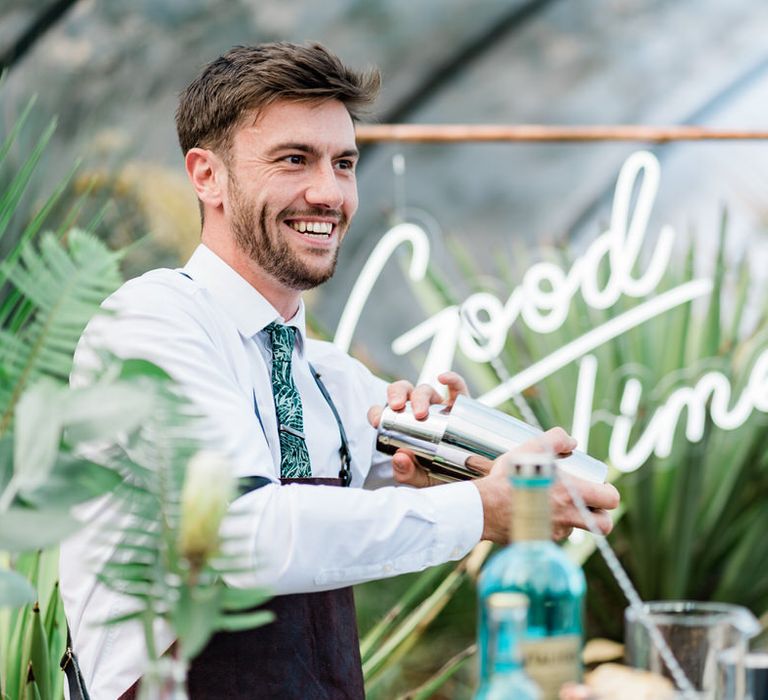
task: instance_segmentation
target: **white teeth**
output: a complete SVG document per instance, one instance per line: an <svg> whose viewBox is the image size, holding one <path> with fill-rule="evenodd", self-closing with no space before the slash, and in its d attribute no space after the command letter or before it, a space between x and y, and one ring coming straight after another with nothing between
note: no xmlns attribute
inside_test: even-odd
<svg viewBox="0 0 768 700"><path fill-rule="evenodd" d="M289 223L290 226L301 233L308 233L321 234L325 236L329 235L332 232L333 224L328 222L318 222L294 221Z"/></svg>

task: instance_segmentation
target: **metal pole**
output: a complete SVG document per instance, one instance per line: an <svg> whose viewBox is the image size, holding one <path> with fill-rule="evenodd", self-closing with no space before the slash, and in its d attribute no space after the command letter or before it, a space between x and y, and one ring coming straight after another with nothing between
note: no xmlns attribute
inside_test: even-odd
<svg viewBox="0 0 768 700"><path fill-rule="evenodd" d="M357 126L357 141L362 144L390 142L435 143L466 142L585 142L608 141L636 141L660 143L674 141L739 140L768 140L768 130L734 130L712 129L696 126L593 125L585 126L550 126L529 124L509 125L429 124L362 124Z"/></svg>

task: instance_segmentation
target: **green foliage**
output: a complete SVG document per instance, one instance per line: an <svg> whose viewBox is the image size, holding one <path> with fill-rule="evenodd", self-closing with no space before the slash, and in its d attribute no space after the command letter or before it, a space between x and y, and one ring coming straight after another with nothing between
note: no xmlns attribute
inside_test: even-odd
<svg viewBox="0 0 768 700"><path fill-rule="evenodd" d="M768 525L768 512L763 505L768 494L768 464L762 443L768 419L758 410L738 429L727 431L716 427L710 415L712 396L704 398L705 427L702 439L692 442L685 435L693 407L663 414L666 428L675 430L671 454L661 459L654 452L636 472L612 476L621 493L624 511L609 540L643 599L719 600L745 605L759 615L768 609L768 587L743 574L752 566L756 571L768 562L768 545L760 534ZM703 260L692 241L671 263L657 291L664 292L701 276L694 271L711 269L712 291L702 304L687 303L642 324L594 351L599 363L589 449L596 458L608 459L611 431L627 378L634 377L642 383L642 400L630 439L630 448L647 432L674 391L694 387L702 376L715 370L727 377L732 388L729 411L745 390L757 358L766 348L768 329L765 308L758 308L751 326L744 324L748 293L755 286L744 260L731 265L726 257L726 220L724 216L714 260ZM564 327L548 335L535 334L522 325L509 340L501 358L512 374L619 314L637 307L643 300L622 297L616 306L602 311L589 308L577 294ZM625 600L600 557L594 554L585 565L589 583L588 606L591 633L621 638ZM526 391L526 402L543 426L571 425L577 370L572 364ZM560 264L569 268L573 261L563 252Z"/></svg>
<svg viewBox="0 0 768 700"><path fill-rule="evenodd" d="M16 555L14 559L15 571L9 572L23 579L31 589L31 604L18 607L7 607L0 611L0 656L3 685L3 691L8 698L61 698L64 679L58 665L64 649L66 638L66 623L56 580L58 552L54 549L43 552L37 551Z"/></svg>
<svg viewBox="0 0 768 700"><path fill-rule="evenodd" d="M761 534L768 525L768 510L764 507L768 491L768 460L762 443L768 421L763 413L756 412L738 429L726 432L715 425L707 412L703 439L693 444L686 439L684 428L691 409L680 412L671 455L663 459L654 455L636 472L619 477L616 481L627 510L609 539L644 599L684 599L729 601L747 606L758 615L768 611L768 586L748 574L768 565L768 545ZM696 309L689 305L634 331L616 354L612 372L614 377L630 364L642 367L644 397L633 439L646 431L659 407L676 388L693 386L702 375L716 369L729 378L733 391L729 407L733 406L746 387L757 356L766 349L768 326L764 307L751 328L741 333L747 290L753 287L746 264L729 267L724 256L724 236L716 258L713 290L706 308ZM589 603L593 631L619 638L623 601L600 559L593 557L585 568L590 582ZM589 447L598 457L607 455L607 434L603 429ZM685 269L670 270L669 284L692 277L690 262Z"/></svg>
<svg viewBox="0 0 768 700"><path fill-rule="evenodd" d="M747 565L758 568L768 561L768 546L758 534L768 526L766 460L761 448L767 417L757 411L737 430L725 431L714 425L709 414L711 397L706 397L706 427L701 441L690 442L684 432L691 409L666 416L677 423L671 455L661 459L654 454L634 473L613 476L623 498L624 512L609 540L644 599L671 599L722 600L745 605L759 614L768 609L768 588L743 575ZM714 370L724 373L733 388L730 409L744 390L757 355L767 347L768 323L763 307L750 328L743 328L748 291L754 287L744 261L731 265L725 256L726 221L723 217L719 244L713 261L701 259L693 242L679 255L674 257L658 289L659 294L699 277L694 271L711 268L712 290L705 304L687 303L644 323L594 351L599 363L589 450L595 457L607 459L611 428L627 377L637 377L642 383L643 397L630 441L630 446L647 430L656 413L674 390L694 386L700 377ZM539 335L522 326L510 337L501 359L513 373L637 305L643 300L622 297L615 307L601 311L589 308L576 294L565 325L553 334ZM589 582L589 607L592 632L620 638L624 599L599 556L593 556L585 566ZM571 425L577 371L570 365L525 392L528 404L543 426ZM561 263L567 269L574 261L562 252Z"/></svg>
<svg viewBox="0 0 768 700"><path fill-rule="evenodd" d="M17 167L8 160L33 108L31 102L0 146L0 243L5 251L0 266L0 553L0 608L0 690L6 698L61 698L63 678L57 664L64 651L66 628L57 585L57 550L40 551L54 546L79 526L69 513L70 507L113 489L120 476L78 455L75 449L79 439L113 437L120 428L109 420L115 417L116 401L128 400L120 412L136 407L141 415L144 396L116 395L107 416L99 405L106 396L86 390L71 392L66 387L74 347L85 325L100 303L119 284L118 255L108 250L91 233L71 228L72 216L67 216L56 231L41 233L54 206L60 201L66 180L34 212L29 213L29 189L54 128L53 122Z"/></svg>
<svg viewBox="0 0 768 700"><path fill-rule="evenodd" d="M757 410L740 428L726 432L712 423L708 396L703 439L693 443L685 437L686 409L678 415L671 456L661 459L654 454L635 472L622 475L614 471L612 479L622 493L623 511L609 540L644 599L719 600L746 605L759 615L768 611L768 583L748 574L768 566L768 540L762 535L768 526L768 455L762 446L768 418ZM746 261L730 262L726 256L726 221L724 216L715 260L705 259L692 242L674 256L658 288L659 294L699 277L701 269L709 269L714 288L704 304L686 303L644 323L591 352L599 360L588 452L606 460L611 432L626 380L634 376L642 382L642 401L630 440L632 446L674 390L694 386L701 376L716 369L732 383L731 409L746 387L756 359L768 346L768 319L765 306L757 309L749 326L747 309L754 286ZM476 364L457 352L457 368L469 379L474 394L481 394L558 349L644 301L623 296L611 309L590 309L577 292L562 327L548 334L535 333L520 321L511 328L500 356L487 365ZM403 649L411 649L425 628L412 625L440 582L425 571L363 641L368 688L376 692L381 679L403 670ZM531 412L542 426L572 426L578 367L575 362L546 378L500 408L522 418L521 408ZM620 638L626 602L599 555L593 554L584 566L588 579L589 634ZM458 302L442 271L435 269L413 292L428 316ZM533 261L522 249L511 259L498 256L500 274L510 292ZM466 278L454 286L477 290L482 274L472 263L472 256L460 251L458 263ZM568 271L575 258L564 249L551 252L551 261ZM371 585L365 596L375 599L380 583ZM603 286L610 271L604 265L598 272ZM445 675L435 667L434 684ZM431 680L423 686L438 692Z"/></svg>
<svg viewBox="0 0 768 700"><path fill-rule="evenodd" d="M407 668L430 668L435 673L425 681L423 672L416 675L421 686L403 697L430 697L449 682L453 682L452 690L442 697L452 697L462 686L462 679L457 679L458 672L466 669L466 663L473 653L465 648L474 637L474 581L481 565L490 551L490 543L484 541L467 558L456 564L448 564L392 580L370 583L357 588L358 616L364 615L370 609L381 611L381 599L386 600L384 589L403 587L393 606L380 612L380 619L368 628L360 641L367 697L372 699L393 697L411 674ZM434 662L450 656L451 660L438 670Z"/></svg>
<svg viewBox="0 0 768 700"><path fill-rule="evenodd" d="M104 582L136 598L138 610L122 619L139 618L144 623L150 658L156 658L152 623L159 617L169 622L178 638L177 647L185 660L197 655L214 631L244 629L268 622L271 614L254 609L268 598L262 590L226 588L222 576L235 570L232 558L222 555L189 560L180 547L181 499L191 457L200 448L191 433L193 423L166 374L149 363L135 360L116 365L106 357L102 375L88 386L74 389L67 387L75 346L101 301L121 284L120 253L112 252L91 233L72 227L81 202L77 202L56 231L41 233L51 212L60 210L68 179L33 213L24 217L29 187L55 126L51 123L18 168L7 160L32 111L32 102L0 146L0 248L8 251L0 263L0 696L12 698L60 699L63 679L58 663L64 651L66 626L57 584L57 543L83 525L70 514L73 507L109 492L127 512L129 525L120 530L120 545L101 575ZM98 463L83 456L82 444L112 444L98 453ZM186 517L195 519L194 507Z"/></svg>
<svg viewBox="0 0 768 700"><path fill-rule="evenodd" d="M175 652L181 659L190 660L200 652L214 632L222 630L235 631L259 626L272 620L271 612L253 610L269 598L263 590L230 588L224 582L224 576L240 572L235 555L226 553L237 547L211 548L207 557L189 557L183 547L184 518L205 517L205 511L194 513L195 500L185 503L188 493L183 487L193 474L192 458L201 454L201 447L195 438L194 418L187 415L185 404L175 393L170 379L163 383L156 380L144 388L155 393L154 412L128 449L124 465L131 473L130 487L118 492L117 508L127 517L116 524L120 540L113 554L102 570L100 578L104 584L135 599L136 606L133 611L109 622L116 624L136 619L143 624L150 657L157 659L164 650L157 648L154 637L154 623L159 617L174 629L176 640ZM126 363L129 373L135 363Z"/></svg>
<svg viewBox="0 0 768 700"><path fill-rule="evenodd" d="M13 607L18 607L35 601L35 590L25 578L16 572L8 570L0 570L0 598L4 601L6 605Z"/></svg>
<svg viewBox="0 0 768 700"><path fill-rule="evenodd" d="M91 233L71 227L78 203L56 231L41 233L48 216L61 199L66 180L25 223L21 218L26 193L55 125L44 133L20 167L11 169L7 158L32 109L31 104L0 146L0 241L9 251L0 264L0 696L12 698L60 699L64 679L58 664L64 650L67 629L57 583L57 543L83 525L71 515L72 507L110 492L129 511L132 525L121 532L121 545L103 573L103 581L133 595L140 605L136 614L146 625L150 656L157 657L151 632L153 619L163 616L176 631L184 658L194 657L215 630L254 627L271 619L268 613L251 610L267 599L262 590L232 590L223 585L222 575L233 570L232 560L224 556L191 564L178 549L180 495L190 457L199 448L184 426L191 424L163 371L146 362L106 363L104 373L90 386L74 389L67 387L74 349L86 325L101 303L121 283L120 254L110 251ZM114 444L120 435L129 452L115 446L98 454L99 463L84 458L80 446L86 443ZM12 242L1 239L11 231Z"/></svg>
<svg viewBox="0 0 768 700"><path fill-rule="evenodd" d="M118 255L109 251L91 234L73 228L66 236L66 247L61 246L55 234L44 234L39 241L27 241L18 247L18 252L0 265L0 282L10 284L13 290L0 309L0 349L0 362L5 380L0 391L0 406L4 407L0 420L0 436L8 430L24 391L45 376L66 382L71 368L73 350L86 324L102 300L119 285Z"/></svg>

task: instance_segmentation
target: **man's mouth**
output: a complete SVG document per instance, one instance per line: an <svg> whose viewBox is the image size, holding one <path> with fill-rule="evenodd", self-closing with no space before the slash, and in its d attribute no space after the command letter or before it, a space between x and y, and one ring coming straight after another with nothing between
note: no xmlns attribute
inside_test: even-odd
<svg viewBox="0 0 768 700"><path fill-rule="evenodd" d="M297 220L288 220L284 222L298 232L303 234L310 238L327 239L331 236L336 224L325 221L310 221L295 219Z"/></svg>

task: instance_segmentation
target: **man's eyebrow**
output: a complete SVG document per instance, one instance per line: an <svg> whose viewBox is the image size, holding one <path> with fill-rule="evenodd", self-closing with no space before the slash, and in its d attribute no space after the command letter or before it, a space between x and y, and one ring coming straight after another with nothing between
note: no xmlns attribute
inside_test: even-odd
<svg viewBox="0 0 768 700"><path fill-rule="evenodd" d="M267 152L270 156L285 151L296 151L309 154L315 156L319 155L318 149L311 145L298 142L285 142L274 146ZM358 157L359 153L358 149L357 148L347 149L335 155L334 158Z"/></svg>

